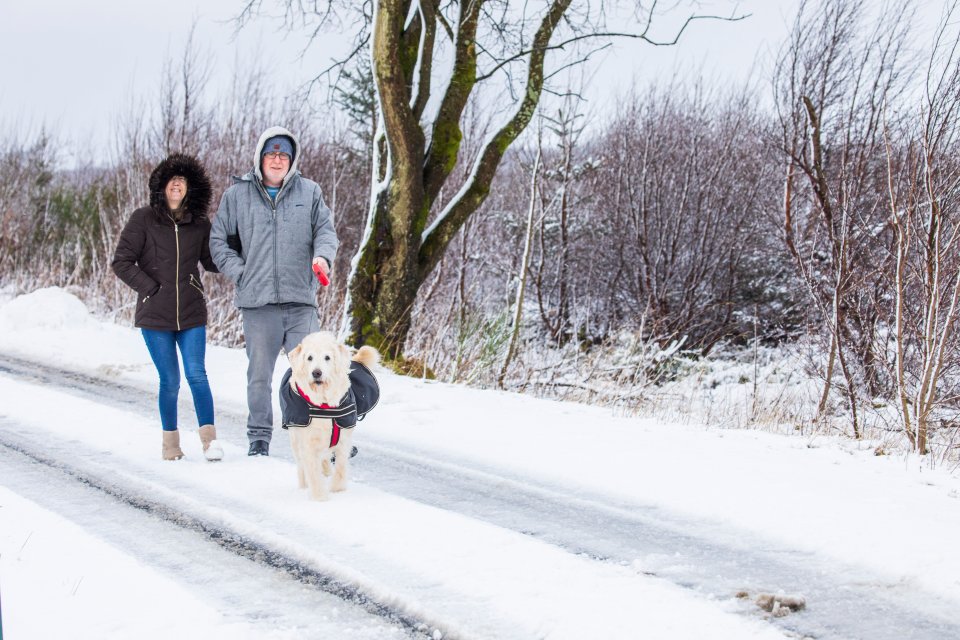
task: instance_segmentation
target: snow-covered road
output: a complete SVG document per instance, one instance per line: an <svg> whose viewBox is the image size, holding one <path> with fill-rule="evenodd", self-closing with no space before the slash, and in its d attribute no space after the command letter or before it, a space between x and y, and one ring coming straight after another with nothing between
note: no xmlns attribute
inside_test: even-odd
<svg viewBox="0 0 960 640"><path fill-rule="evenodd" d="M223 609L254 621L254 628L296 630L320 637L329 628L350 628L355 638L418 636L436 630L448 637L583 637L568 623L550 630L518 628L510 619L503 627L469 613L486 609L478 602L424 604L410 601L403 594L416 591L412 581L397 587L367 568L362 577L341 562L335 548L313 557L312 530L300 522L282 520L241 493L228 496L208 485L199 487L188 482L174 488L160 477L149 479L148 467L128 456L111 454L71 437L51 438L49 433L0 421L0 483L124 547L163 571L174 571L189 585L216 585L210 592ZM791 551L733 529L682 518L663 509L627 503L618 497L544 487L537 478L507 477L481 465L452 464L409 446L365 443L354 470L365 485L410 501L520 534L579 563L622 573L624 567L680 585L709 600L727 600L726 607L749 619L760 613L746 602L731 606L730 594L782 590L803 594L813 605L804 613L775 620L777 625L802 637L895 639L960 637L950 601L938 601L852 567L839 567L813 554ZM59 406L71 406L80 401L96 403L120 420L148 420L151 412L135 386L0 355L0 386L26 394L41 388ZM282 431L272 450L274 460L247 460L251 464L290 463L289 447ZM220 416L227 440L242 441L242 416ZM454 528L444 527L444 539L473 539L473 531L461 536ZM225 566L230 569L224 592L217 577ZM629 637L629 630L613 627L613 637ZM293 594L263 601L259 593ZM415 575L431 573L429 568L405 567ZM317 610L337 612L315 621ZM432 585L428 602L442 591ZM183 563L183 557L200 558L201 563ZM109 526L136 520L137 526ZM101 508L76 507L88 501Z"/></svg>
<svg viewBox="0 0 960 640"><path fill-rule="evenodd" d="M181 392L181 426L186 460L171 464L159 460L155 372L137 332L92 318L79 300L53 288L0 304L0 589L4 632L13 637L69 637L287 638L337 637L572 638L764 639L789 637L899 639L960 637L960 548L960 478L912 457L872 456L872 445L823 437L791 437L615 416L610 410L401 377L381 371L382 403L357 429L353 481L348 491L316 504L297 489L286 433L278 429L269 458L247 458L244 430L244 353L210 346L207 361L226 458L219 464L204 463L185 384ZM758 593L780 591L806 597L807 610L771 619L752 603ZM173 618L150 598L173 603ZM734 375L729 394L742 390Z"/></svg>
<svg viewBox="0 0 960 640"><path fill-rule="evenodd" d="M181 510L141 495L134 489L59 462L72 456L48 447L43 454L0 443L0 485L63 519L55 525L73 542L88 531L105 546L119 550L153 574L165 575L182 597L172 601L168 585L157 586L126 566L102 566L100 559L88 552L89 541L82 551L97 565L57 571L57 578L85 592L105 593L102 610L94 615L75 612L68 606L56 611L60 619L8 625L9 638L28 637L18 631L31 631L31 637L127 638L134 629L138 638L195 638L199 627L207 638L291 640L295 638L344 637L368 640L430 636L411 629L410 621L401 619L344 590L316 587L319 578L269 557L251 541L231 540L226 532L210 529ZM21 538L24 544L17 555L31 553L39 543L32 523L15 523L3 535ZM8 623L20 615L14 608L26 594L4 593ZM38 592L47 592L50 601L69 604L77 598L56 599L42 584L45 576L37 574ZM39 553L53 555L71 551L58 541L54 548L42 548ZM79 631L69 622L74 616L85 622ZM0 501L9 509L11 496L0 494ZM118 602L113 592L125 591L123 600ZM106 553L108 563L115 563L114 553ZM161 612L165 606L170 613L167 619Z"/></svg>
<svg viewBox="0 0 960 640"><path fill-rule="evenodd" d="M137 434L122 435L120 447L111 436L124 426L145 420L94 391L79 393L76 386L60 392L56 377L22 382L10 378L10 365L0 380L0 394L23 399L35 394L51 406L69 406L94 419L79 433L69 421L45 425L23 414L0 423L0 446L115 497L127 505L198 533L198 537L228 539L225 547L290 572L304 567L309 580L389 618L399 616L407 628L420 626L448 638L584 638L599 633L607 637L629 637L638 620L628 613L637 602L659 605L644 611L644 622L691 637L779 637L771 630L763 631L762 623L731 616L714 604L650 579L638 580L632 569L578 555L493 525L419 503L355 482L344 499L316 505L291 487L292 464L283 450L266 459L243 457L241 447L228 446L229 461L215 465L198 461L172 464L157 461L152 440L140 450ZM696 621L676 622L674 611L693 609ZM372 514L379 530L356 530L357 522L368 522ZM366 476L358 463L356 478ZM287 606L276 600L273 607Z"/></svg>

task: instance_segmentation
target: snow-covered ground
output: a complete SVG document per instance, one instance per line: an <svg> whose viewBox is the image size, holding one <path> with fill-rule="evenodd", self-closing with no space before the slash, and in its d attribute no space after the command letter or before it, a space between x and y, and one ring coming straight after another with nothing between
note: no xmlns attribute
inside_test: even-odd
<svg viewBox="0 0 960 640"><path fill-rule="evenodd" d="M694 523L693 528L747 556L757 549L788 549L806 558L816 574L837 574L914 602L935 602L921 615L957 629L960 607L960 478L910 457L879 456L839 439L797 437L614 417L609 410L407 378L380 371L381 403L356 429L357 456L351 488L323 503L310 502L298 488L285 432L277 429L270 458L247 458L244 434L245 356L242 350L209 347L206 359L227 458L218 464L204 463L184 381L180 419L187 459L173 463L160 461L160 429L155 414L155 371L137 330L97 321L77 299L59 289L44 289L0 305L0 355L66 373L79 373L139 390L126 404L71 393L67 377L49 386L0 369L0 610L3 638L80 637L276 638L319 637L336 628L338 637L371 638L411 632L349 611L351 604L291 604L296 597L271 602L269 591L243 596L259 579L228 560L219 576L219 548L190 541L187 553L210 561L201 578L183 576L176 560L159 560L150 549L91 519L96 512L119 518L130 507L88 503L83 496L101 489L152 513L161 511L244 536L419 624L428 636L471 638L792 638L789 629L769 622L751 602L759 590L791 587L741 581L748 598L738 599L734 590L708 593L670 579L684 559L641 550L627 558L595 557L531 532L499 525L498 516L409 498L400 490L418 473L418 462L495 493L454 495L463 503L494 504L528 488L547 500L622 520L638 513L661 513L669 521ZM409 461L391 485L377 482L377 459ZM266 610L297 606L296 614L275 624L245 606ZM158 525L132 523L137 539L165 535ZM797 620L827 606L808 598L808 610L791 615ZM605 535L603 520L594 523L597 540ZM866 630L871 611L847 612L863 618ZM70 487L71 478L82 480L83 492ZM281 357L276 380L287 366Z"/></svg>

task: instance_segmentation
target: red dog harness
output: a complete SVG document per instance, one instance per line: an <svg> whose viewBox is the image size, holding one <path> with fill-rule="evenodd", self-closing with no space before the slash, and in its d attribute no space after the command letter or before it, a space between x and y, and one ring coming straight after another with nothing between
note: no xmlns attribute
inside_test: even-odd
<svg viewBox="0 0 960 640"><path fill-rule="evenodd" d="M298 393L305 402L311 407L319 409L336 409L337 407L324 403L318 406L312 403L308 396L302 391L297 383L296 388ZM341 427L334 418L330 418L333 426L331 436L330 447L335 447L339 442Z"/></svg>

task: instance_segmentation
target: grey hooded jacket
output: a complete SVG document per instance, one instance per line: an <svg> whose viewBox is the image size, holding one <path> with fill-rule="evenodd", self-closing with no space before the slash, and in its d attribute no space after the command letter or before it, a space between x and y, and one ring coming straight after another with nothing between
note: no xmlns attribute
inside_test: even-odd
<svg viewBox="0 0 960 640"><path fill-rule="evenodd" d="M317 281L311 268L312 258L323 257L332 268L338 245L331 212L324 202L319 185L301 176L297 168L301 152L298 140L285 128L271 127L262 134L257 144L253 170L235 181L224 193L213 221L209 243L211 256L219 269L236 283L235 305L240 308L251 308L280 303L302 303L316 306ZM260 164L261 153L266 140L277 135L284 135L293 140L294 158L274 203L263 188Z"/></svg>

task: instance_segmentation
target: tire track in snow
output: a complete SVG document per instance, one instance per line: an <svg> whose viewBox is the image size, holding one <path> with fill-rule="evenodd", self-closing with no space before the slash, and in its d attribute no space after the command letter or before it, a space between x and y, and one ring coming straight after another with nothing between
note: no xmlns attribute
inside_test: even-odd
<svg viewBox="0 0 960 640"><path fill-rule="evenodd" d="M406 631L413 638L432 638L432 626L389 605L378 600L357 586L346 583L308 564L274 549L270 545L221 525L212 523L136 491L126 479L122 486L102 476L76 467L41 452L38 447L0 430L0 447L59 473L77 483L107 496L122 504L174 525L178 528L198 534L234 555L281 572L300 583L338 598ZM0 424L11 424L0 419ZM450 640L455 636L444 635Z"/></svg>
<svg viewBox="0 0 960 640"><path fill-rule="evenodd" d="M424 638L319 590L307 588L270 566L256 563L235 555L196 533L137 509L70 476L0 444L0 485L87 531L91 536L185 590L221 616L222 630L231 629L241 638L270 637L302 640L341 637L348 628L348 637L363 640ZM89 576L75 573L72 567L66 569L67 573L93 578L93 593L99 593L113 573L106 566L105 575ZM103 607L97 617L111 619L111 604L105 600L97 600ZM121 616L127 623L119 623L131 636L138 633L130 616ZM144 594L138 585L130 585L130 589L149 598L157 594ZM42 621L37 621L37 634L47 630ZM10 428L11 423L0 421L0 431ZM153 629L153 623L148 620L142 623ZM82 637L89 638L91 633L80 633Z"/></svg>

